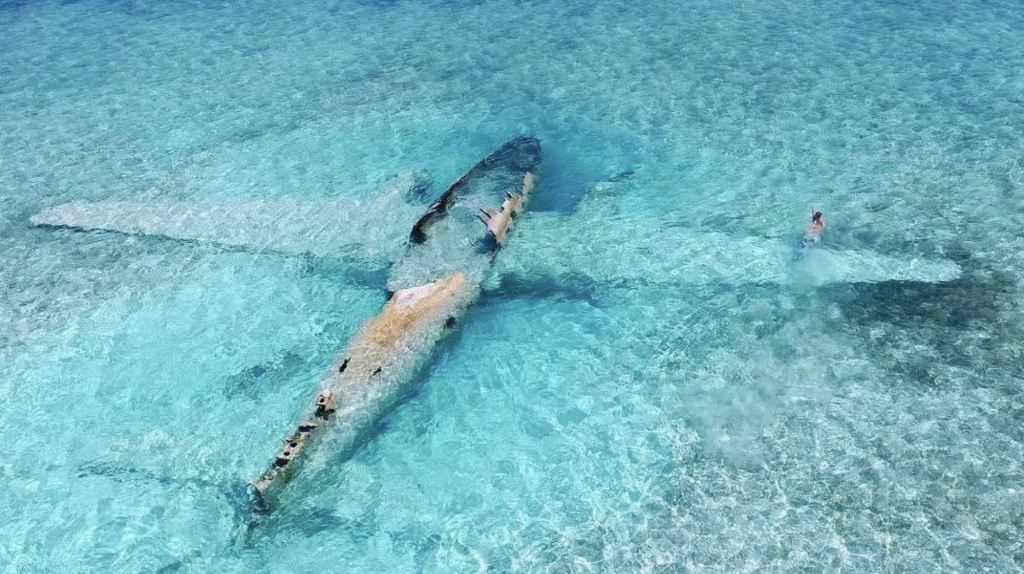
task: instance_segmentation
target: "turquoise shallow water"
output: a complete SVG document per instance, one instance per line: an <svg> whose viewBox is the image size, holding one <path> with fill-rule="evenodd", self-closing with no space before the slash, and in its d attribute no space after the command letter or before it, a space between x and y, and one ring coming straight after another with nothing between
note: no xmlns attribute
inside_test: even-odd
<svg viewBox="0 0 1024 574"><path fill-rule="evenodd" d="M1024 175L1024 10L1014 2L802 2L358 1L271 3L0 1L0 474L0 572L1010 572L1024 570L1024 406L1020 300ZM358 326L385 301L371 280L330 259L148 237L31 227L30 216L68 201L204 201L366 199L391 173L429 169L439 189L504 141L522 132L545 142L544 178L481 303L424 377L419 393L395 410L377 436L352 457L296 481L303 502L240 544L232 492L262 471L313 395L322 373ZM820 253L862 254L867 278L873 261L953 262L963 271L956 280L857 282L857 266L840 280L816 281ZM811 205L826 212L825 240L806 259L788 264ZM572 258L529 242L554 243L550 229L567 230Z"/></svg>

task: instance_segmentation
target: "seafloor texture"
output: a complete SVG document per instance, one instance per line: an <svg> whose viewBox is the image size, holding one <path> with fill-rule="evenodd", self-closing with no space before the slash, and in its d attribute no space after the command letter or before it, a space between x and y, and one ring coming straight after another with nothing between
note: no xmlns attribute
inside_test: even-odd
<svg viewBox="0 0 1024 574"><path fill-rule="evenodd" d="M361 0L273 2L0 0L0 564L0 572L537 573L580 572L1012 572L1024 570L1024 315L1018 307L1024 248L1024 9L1018 1L758 0L637 1ZM246 205L225 220L235 223L262 201L376 205L372 192L396 173L431 172L436 193L501 143L520 133L538 136L545 146L541 182L488 282L488 291L410 397L350 459L322 450L319 471L295 479L300 501L240 540L244 481L260 474L314 395L323 372L359 325L382 306L387 261L363 268L345 253L302 246L303 236L275 225L289 244L276 250L269 237L230 245L205 239L248 237L207 221L194 234L175 226L175 239L31 225L32 216L70 202ZM351 220L383 237L403 237L410 209L396 207ZM811 207L823 210L828 226L820 245L797 247ZM379 245L384 260L402 246Z"/></svg>

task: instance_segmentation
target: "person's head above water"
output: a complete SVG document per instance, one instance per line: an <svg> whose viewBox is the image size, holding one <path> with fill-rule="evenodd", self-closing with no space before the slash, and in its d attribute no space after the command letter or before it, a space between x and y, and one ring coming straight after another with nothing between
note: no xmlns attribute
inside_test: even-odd
<svg viewBox="0 0 1024 574"><path fill-rule="evenodd" d="M812 221L816 222L820 220L823 214L819 211L815 211L812 215Z"/></svg>

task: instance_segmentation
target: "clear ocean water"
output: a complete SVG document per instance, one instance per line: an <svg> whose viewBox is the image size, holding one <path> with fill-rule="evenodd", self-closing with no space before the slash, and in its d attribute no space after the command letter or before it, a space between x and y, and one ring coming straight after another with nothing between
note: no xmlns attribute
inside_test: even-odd
<svg viewBox="0 0 1024 574"><path fill-rule="evenodd" d="M1024 6L1013 0L860 1L312 0L308 1L0 0L0 520L0 572L448 573L577 572L1014 572L1024 570L1024 314L1019 306L1024 255ZM501 143L524 132L543 139L545 160L535 200L502 255L486 295L410 396L362 449L295 483L302 502L246 540L239 540L236 490L263 470L316 392L321 375L360 324L385 302L382 290L331 258L106 232L33 227L30 216L71 201L208 201L365 199L392 173L429 170L436 192ZM797 244L813 206L823 211L829 227L812 254L861 254L839 281L800 280L829 262L799 260ZM898 276L897 269L932 263L956 265L959 277ZM876 262L897 262L871 275Z"/></svg>

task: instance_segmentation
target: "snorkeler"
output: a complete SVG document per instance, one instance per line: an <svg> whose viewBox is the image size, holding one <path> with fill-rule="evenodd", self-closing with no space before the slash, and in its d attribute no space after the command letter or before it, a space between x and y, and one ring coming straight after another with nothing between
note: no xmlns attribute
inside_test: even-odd
<svg viewBox="0 0 1024 574"><path fill-rule="evenodd" d="M812 243L820 241L821 235L825 227L825 222L820 211L816 211L812 209L811 223L804 235L804 243Z"/></svg>

